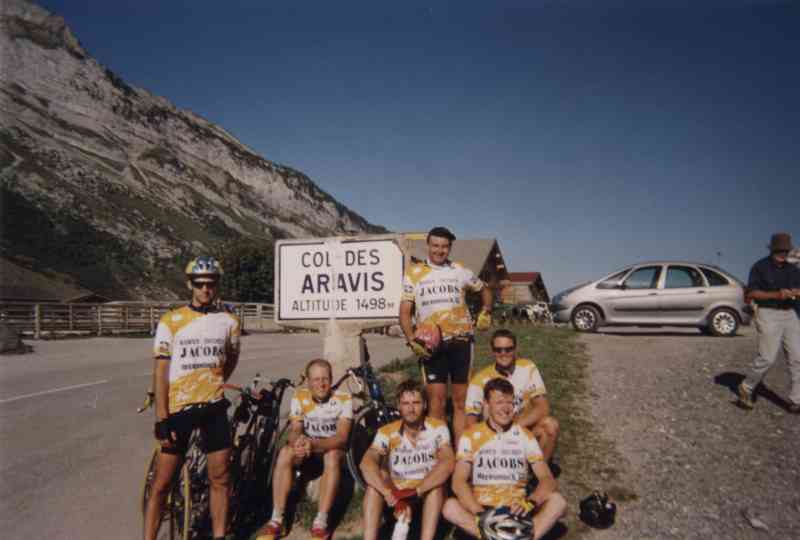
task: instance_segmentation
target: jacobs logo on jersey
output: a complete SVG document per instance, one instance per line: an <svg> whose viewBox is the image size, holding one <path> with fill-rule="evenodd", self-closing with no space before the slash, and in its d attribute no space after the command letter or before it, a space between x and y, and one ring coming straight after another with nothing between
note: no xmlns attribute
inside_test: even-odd
<svg viewBox="0 0 800 540"><path fill-rule="evenodd" d="M217 345L203 345L205 346L185 347L179 347L179 351L178 358L202 358L215 357L223 355L225 351L223 346Z"/></svg>
<svg viewBox="0 0 800 540"><path fill-rule="evenodd" d="M421 286L417 291L417 298L424 298L428 296L452 295L456 296L460 299L462 288L456 285L446 284L439 284L441 285Z"/></svg>
<svg viewBox="0 0 800 540"><path fill-rule="evenodd" d="M506 457L502 456L498 457L478 455L478 459L475 463L475 467L481 469L511 469L516 468L524 470L527 466L526 460L522 456L518 457Z"/></svg>
<svg viewBox="0 0 800 540"><path fill-rule="evenodd" d="M425 452L402 453L398 452L392 453L392 459L391 466L395 468L420 465L425 465L436 460L436 455L435 451L429 451Z"/></svg>

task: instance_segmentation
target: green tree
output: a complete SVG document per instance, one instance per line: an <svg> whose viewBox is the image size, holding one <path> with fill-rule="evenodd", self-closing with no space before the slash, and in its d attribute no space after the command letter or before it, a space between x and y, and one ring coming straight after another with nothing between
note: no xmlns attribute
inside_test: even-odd
<svg viewBox="0 0 800 540"><path fill-rule="evenodd" d="M247 302L257 302L272 303L274 296L274 246L271 240L243 237L236 239L229 240L219 246L217 256L221 261L225 273L221 293L223 299L232 301Z"/></svg>

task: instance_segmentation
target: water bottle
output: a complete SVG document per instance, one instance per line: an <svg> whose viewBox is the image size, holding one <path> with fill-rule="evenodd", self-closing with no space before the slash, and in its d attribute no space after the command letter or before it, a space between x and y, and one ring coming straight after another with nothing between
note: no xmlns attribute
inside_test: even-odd
<svg viewBox="0 0 800 540"><path fill-rule="evenodd" d="M392 535L391 540L406 540L409 532L410 526L410 521L406 519L406 515L402 514L395 524Z"/></svg>

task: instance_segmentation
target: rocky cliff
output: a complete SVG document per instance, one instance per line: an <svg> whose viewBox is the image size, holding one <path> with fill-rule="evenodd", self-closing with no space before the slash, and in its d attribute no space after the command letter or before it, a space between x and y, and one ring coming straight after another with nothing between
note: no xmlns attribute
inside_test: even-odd
<svg viewBox="0 0 800 540"><path fill-rule="evenodd" d="M74 276L78 284L111 297L160 298L180 289L174 270L192 254L208 250L219 243L242 237L274 238L386 231L341 205L300 171L264 159L218 126L143 89L133 87L91 58L61 18L25 0L3 0L0 10L0 185L2 189L2 241L0 254L39 268L48 268Z"/></svg>

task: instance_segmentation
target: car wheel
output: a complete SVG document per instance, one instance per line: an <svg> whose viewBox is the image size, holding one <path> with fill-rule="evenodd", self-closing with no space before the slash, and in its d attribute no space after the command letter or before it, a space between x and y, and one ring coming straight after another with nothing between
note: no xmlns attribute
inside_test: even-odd
<svg viewBox="0 0 800 540"><path fill-rule="evenodd" d="M735 335L738 329L739 324L738 319L735 313L729 309L722 308L713 311L709 317L708 331L713 335L719 337L730 337Z"/></svg>
<svg viewBox="0 0 800 540"><path fill-rule="evenodd" d="M595 332L599 326L601 317L599 312L595 307L588 305L581 305L576 308L573 313L571 318L572 324L576 331L583 332Z"/></svg>

